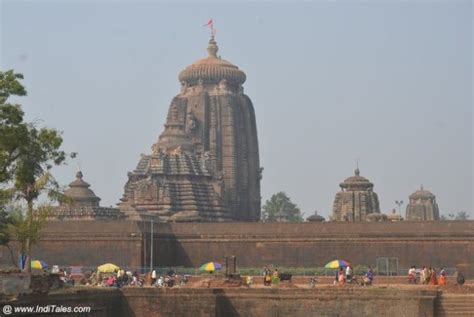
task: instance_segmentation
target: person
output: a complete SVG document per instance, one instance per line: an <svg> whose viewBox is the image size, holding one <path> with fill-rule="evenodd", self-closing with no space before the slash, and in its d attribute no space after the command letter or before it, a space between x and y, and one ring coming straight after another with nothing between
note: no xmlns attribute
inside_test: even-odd
<svg viewBox="0 0 474 317"><path fill-rule="evenodd" d="M246 284L249 288L253 283L253 279L252 276L247 276L246 279Z"/></svg>
<svg viewBox="0 0 474 317"><path fill-rule="evenodd" d="M164 286L164 279L162 275L161 274L157 281L157 286L161 288Z"/></svg>
<svg viewBox="0 0 474 317"><path fill-rule="evenodd" d="M373 281L374 277L373 271L371 267L369 265L367 273L364 275L363 280L363 285L371 285Z"/></svg>
<svg viewBox="0 0 474 317"><path fill-rule="evenodd" d="M411 283L415 283L415 285L417 281L416 280L416 268L417 267L413 266L408 270L408 282Z"/></svg>
<svg viewBox="0 0 474 317"><path fill-rule="evenodd" d="M341 267L339 271L338 281L340 285L344 284L345 282L345 278L344 269Z"/></svg>
<svg viewBox="0 0 474 317"><path fill-rule="evenodd" d="M444 268L441 268L440 272L440 276L438 281L439 285L444 286L442 285L446 285L446 270L445 272Z"/></svg>
<svg viewBox="0 0 474 317"><path fill-rule="evenodd" d="M266 286L270 286L272 281L272 276L269 271L268 273L264 278L264 285Z"/></svg>
<svg viewBox="0 0 474 317"><path fill-rule="evenodd" d="M435 268L431 268L431 271L429 284L432 285L438 285L437 274Z"/></svg>
<svg viewBox="0 0 474 317"><path fill-rule="evenodd" d="M459 286L460 284L461 286L465 283L465 279L463 274L459 272L457 272L456 276L456 280Z"/></svg>
<svg viewBox="0 0 474 317"><path fill-rule="evenodd" d="M424 265L420 273L420 282L423 284L425 284L426 276L426 268Z"/></svg>
<svg viewBox="0 0 474 317"><path fill-rule="evenodd" d="M310 288L314 288L316 285L318 281L318 276L317 278L316 272L314 276L310 278L309 282L309 286Z"/></svg>
<svg viewBox="0 0 474 317"><path fill-rule="evenodd" d="M337 285L338 284L339 276L339 270L335 270L335 279L333 283L333 285Z"/></svg>
<svg viewBox="0 0 474 317"><path fill-rule="evenodd" d="M348 283L351 283L352 279L352 269L350 265L349 264L346 268L346 279Z"/></svg>
<svg viewBox="0 0 474 317"><path fill-rule="evenodd" d="M155 285L156 281L156 276L157 278L156 272L157 271L153 269L151 273L151 285Z"/></svg>
<svg viewBox="0 0 474 317"><path fill-rule="evenodd" d="M188 280L188 279L187 275L183 275L183 276L180 280L179 285L181 286L185 286L187 284Z"/></svg>
<svg viewBox="0 0 474 317"><path fill-rule="evenodd" d="M279 273L278 269L275 269L273 273L274 278L275 277L278 277L279 279Z"/></svg>
<svg viewBox="0 0 474 317"><path fill-rule="evenodd" d="M431 280L431 278L433 271L432 267L429 267L427 270L427 272L425 284L429 284Z"/></svg>
<svg viewBox="0 0 474 317"><path fill-rule="evenodd" d="M264 267L263 271L263 275L264 277L270 274L270 269L267 268L269 267Z"/></svg>
<svg viewBox="0 0 474 317"><path fill-rule="evenodd" d="M107 279L106 285L109 287L113 287L115 284L115 277L116 276L112 275Z"/></svg>

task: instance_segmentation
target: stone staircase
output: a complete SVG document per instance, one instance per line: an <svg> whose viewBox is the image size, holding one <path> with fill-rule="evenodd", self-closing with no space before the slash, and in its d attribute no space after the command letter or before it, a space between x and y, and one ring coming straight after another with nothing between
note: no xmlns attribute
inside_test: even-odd
<svg viewBox="0 0 474 317"><path fill-rule="evenodd" d="M464 316L462 317L474 316L474 294L440 294L438 298L435 301L435 312L434 316L439 317L457 317Z"/></svg>

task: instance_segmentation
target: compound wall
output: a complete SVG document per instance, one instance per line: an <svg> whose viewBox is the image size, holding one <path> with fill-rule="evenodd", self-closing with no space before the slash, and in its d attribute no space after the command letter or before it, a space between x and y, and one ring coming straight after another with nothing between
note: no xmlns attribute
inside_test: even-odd
<svg viewBox="0 0 474 317"><path fill-rule="evenodd" d="M429 222L366 223L183 223L154 224L153 241L153 265L160 267L173 266L196 267L207 261L222 261L225 256L236 255L239 267L262 267L266 265L274 265L292 267L321 267L331 259L346 259L357 265L370 265L374 266L378 257L393 257L398 258L400 268L406 268L412 265L425 265L437 267L460 267L467 276L474 276L472 269L474 265L474 221L435 221ZM47 262L64 266L79 265L93 267L108 261L129 268L149 267L150 263L151 243L150 223L126 221L66 221L49 223L44 233L43 239L33 251L33 256ZM12 262L9 252L5 248L0 250L0 264L6 265Z"/></svg>

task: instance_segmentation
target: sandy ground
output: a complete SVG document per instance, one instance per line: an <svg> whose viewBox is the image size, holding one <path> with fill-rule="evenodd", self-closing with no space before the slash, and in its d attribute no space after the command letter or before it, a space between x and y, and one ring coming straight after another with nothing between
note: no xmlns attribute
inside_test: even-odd
<svg viewBox="0 0 474 317"><path fill-rule="evenodd" d="M474 294L474 280L469 280L462 286L448 283L447 285L441 286L425 285L415 284L417 285L409 284L377 284L376 280L372 286L364 286L367 288L375 288L407 290L412 289L430 289L428 290L438 289L448 293ZM238 286L237 284L233 285L228 283L223 279L204 279L193 282L189 282L183 287L188 288L248 288L250 287L244 285ZM280 285L266 286L260 283L252 284L250 288L263 289L267 288L300 289L310 289L309 284L297 284L285 282L280 282ZM334 285L328 284L316 284L315 289L336 288L360 288L365 287L355 284Z"/></svg>

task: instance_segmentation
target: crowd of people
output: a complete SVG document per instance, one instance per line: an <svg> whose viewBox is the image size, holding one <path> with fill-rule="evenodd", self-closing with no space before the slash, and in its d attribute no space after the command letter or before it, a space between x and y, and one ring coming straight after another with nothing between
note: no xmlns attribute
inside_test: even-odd
<svg viewBox="0 0 474 317"><path fill-rule="evenodd" d="M413 283L415 284L419 282L426 285L446 285L446 278L447 274L444 268L441 268L438 273L435 268L429 267L424 267L420 269L417 269L416 266L412 266L408 272L408 279L409 283Z"/></svg>
<svg viewBox="0 0 474 317"><path fill-rule="evenodd" d="M179 276L174 270L169 270L166 274L158 276L156 270L152 270L150 277L151 278L150 283L152 286L162 288L166 287L183 286L187 284L188 282L188 276L186 275Z"/></svg>
<svg viewBox="0 0 474 317"><path fill-rule="evenodd" d="M110 287L115 287L119 288L128 286L129 287L140 287L144 285L144 280L137 271L132 272L119 269L112 273L93 272L86 282L93 286Z"/></svg>
<svg viewBox="0 0 474 317"><path fill-rule="evenodd" d="M369 266L367 271L361 278L361 280L357 280L354 276L354 274L353 269L351 265L349 265L345 267L340 267L339 269L335 271L335 279L333 283L335 285L342 285L346 283L353 283L355 282L359 284L364 286L371 285L373 281L374 277L374 273L371 267Z"/></svg>
<svg viewBox="0 0 474 317"><path fill-rule="evenodd" d="M142 287L146 285L161 288L168 288L177 286L181 287L186 285L189 280L189 276L185 275L178 275L175 271L170 269L164 274L158 274L156 270L151 271L146 274L142 275L137 271L126 271L121 268L110 273L105 273L97 271L85 274L78 280L74 278L69 270L58 270L59 278L63 285L72 286L75 284L105 287L114 287L118 288L127 287ZM413 265L408 271L408 282L415 284L420 283L426 285L446 285L447 273L443 267L439 271L432 267L427 267L417 268ZM355 277L352 265L338 268L335 272L333 285L339 285L350 284L352 283L365 286L373 284L374 278L374 270L369 266L365 274ZM282 273L276 268L265 267L262 272L263 276L263 284L266 286L277 285L282 281L287 280L291 282L292 275L287 273ZM249 276L243 279L243 284L250 287L253 283L253 278ZM464 284L464 277L461 273L456 273L456 279L458 284ZM310 287L314 287L318 280L316 275L310 278L309 283Z"/></svg>

